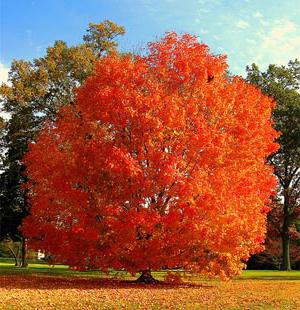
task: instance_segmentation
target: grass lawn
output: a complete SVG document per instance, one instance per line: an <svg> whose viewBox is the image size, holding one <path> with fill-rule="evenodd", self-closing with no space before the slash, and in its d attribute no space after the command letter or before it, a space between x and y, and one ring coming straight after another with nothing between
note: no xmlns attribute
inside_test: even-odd
<svg viewBox="0 0 300 310"><path fill-rule="evenodd" d="M112 271L108 275L97 271L80 272L71 270L66 266L61 265L51 266L44 264L32 262L27 269L15 268L11 260L2 260L0 262L0 309L300 309L300 271L285 272L277 271L243 271L241 275L228 282L212 281L199 277L190 279L188 283L176 284L161 283L155 286L144 285L131 282L129 281L136 279L125 272ZM163 280L165 271L154 272L153 276L159 280Z"/></svg>

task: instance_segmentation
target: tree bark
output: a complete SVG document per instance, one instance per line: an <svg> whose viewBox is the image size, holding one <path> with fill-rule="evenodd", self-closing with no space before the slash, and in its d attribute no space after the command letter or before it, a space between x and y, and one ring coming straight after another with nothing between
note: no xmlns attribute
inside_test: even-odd
<svg viewBox="0 0 300 310"><path fill-rule="evenodd" d="M28 266L27 259L26 260L27 248L27 242L26 238L22 237L22 241L21 258L21 267L23 268Z"/></svg>
<svg viewBox="0 0 300 310"><path fill-rule="evenodd" d="M7 247L9 248L9 250L14 258L15 262L15 265L17 268L18 264L18 260L17 253L16 255L11 247Z"/></svg>
<svg viewBox="0 0 300 310"><path fill-rule="evenodd" d="M136 281L138 283L150 284L154 284L158 283L158 280L157 280L151 275L151 271L149 270L143 270L141 275L140 276Z"/></svg>
<svg viewBox="0 0 300 310"><path fill-rule="evenodd" d="M284 188L284 217L283 222L281 235L282 237L282 265L281 269L284 270L291 270L290 255L290 248L289 223L289 192L287 187L285 190Z"/></svg>
<svg viewBox="0 0 300 310"><path fill-rule="evenodd" d="M290 246L289 248L290 243L289 236L283 235L282 238L282 246L283 250L282 255L282 265L281 269L284 270L288 271L291 270L290 255Z"/></svg>

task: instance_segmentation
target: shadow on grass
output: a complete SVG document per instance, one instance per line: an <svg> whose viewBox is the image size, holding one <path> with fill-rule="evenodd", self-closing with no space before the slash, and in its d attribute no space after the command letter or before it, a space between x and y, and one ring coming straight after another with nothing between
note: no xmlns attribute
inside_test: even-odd
<svg viewBox="0 0 300 310"><path fill-rule="evenodd" d="M168 283L160 280L157 284L148 284L138 283L133 280L123 280L111 278L98 278L70 277L57 276L55 277L47 275L15 275L9 274L11 275L4 275L0 276L0 288L13 289L39 289L43 290L64 289L78 289L82 290L99 289L103 288L108 289L157 289L163 289L188 288L192 288L207 289L215 287L214 285L199 284L191 283Z"/></svg>

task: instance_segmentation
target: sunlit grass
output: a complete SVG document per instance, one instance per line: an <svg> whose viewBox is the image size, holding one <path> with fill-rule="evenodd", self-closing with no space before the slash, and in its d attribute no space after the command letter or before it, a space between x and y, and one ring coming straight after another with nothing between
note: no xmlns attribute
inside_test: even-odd
<svg viewBox="0 0 300 310"><path fill-rule="evenodd" d="M73 270L65 265L49 265L45 262L30 261L27 268L15 267L12 259L0 259L0 275L14 274L31 275L36 274L53 275L66 276L89 277L112 278L118 277L127 280L132 280L136 278L125 271L110 270L109 274L94 270L84 271L84 272ZM236 277L235 280L300 280L300 271L288 271L266 270L243 270L240 276ZM167 271L161 270L163 271L153 271L152 273L155 278L162 281ZM198 280L201 281L208 281L203 277L191 277L190 281L194 282Z"/></svg>

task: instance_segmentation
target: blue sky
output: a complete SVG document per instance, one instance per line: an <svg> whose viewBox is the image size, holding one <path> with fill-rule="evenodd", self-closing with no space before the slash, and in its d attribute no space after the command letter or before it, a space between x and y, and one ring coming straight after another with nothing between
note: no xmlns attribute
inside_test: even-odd
<svg viewBox="0 0 300 310"><path fill-rule="evenodd" d="M269 63L285 64L291 59L300 58L300 0L205 0L0 0L0 79L4 80L9 66L12 60L21 58L31 60L44 54L47 46L52 45L54 41L60 39L65 41L70 45L80 42L89 22L100 22L107 18L125 27L128 33L119 41L121 50L137 51L148 42L156 39L167 31L187 32L198 35L200 40L209 45L213 53L227 54L230 71L236 74L244 74L246 65L257 62L263 70Z"/></svg>

